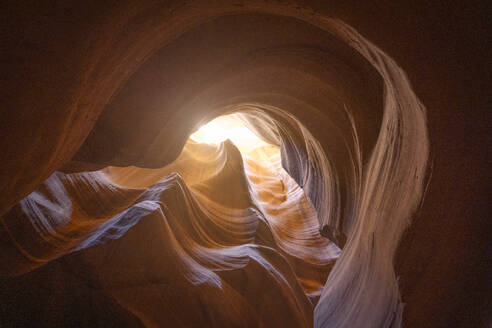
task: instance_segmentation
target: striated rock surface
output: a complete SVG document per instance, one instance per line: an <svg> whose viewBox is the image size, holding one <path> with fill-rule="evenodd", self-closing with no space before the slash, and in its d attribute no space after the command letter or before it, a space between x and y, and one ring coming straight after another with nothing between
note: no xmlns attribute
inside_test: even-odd
<svg viewBox="0 0 492 328"><path fill-rule="evenodd" d="M146 326L188 327L197 325L214 327L259 326L307 327L313 326L313 311L329 272L341 250L328 240L320 236L316 214L299 186L281 167L278 146L262 146L252 151L260 161L248 156L245 162L236 147L229 140L217 146L188 141L180 157L173 164L161 169L119 168L111 167L104 171L69 174L55 173L37 190L23 200L10 211L4 222L19 251L27 258L18 262L9 251L2 260L13 264L9 268L11 274L19 274L46 264L50 269L40 269L16 279L38 279L41 285L53 284L52 279L68 280L73 273L47 263L65 255L58 263L67 263L76 270L77 281L95 286L98 292L91 304L103 304L101 309L92 309L92 316L105 317L105 299L113 300L123 314ZM8 285L2 285L3 301L13 305L26 302L22 295L11 295L16 290ZM12 309L1 319L4 324L21 323L19 310ZM25 221L31 222L32 231L16 231L16 224ZM43 270L57 270L58 275L42 279ZM67 306L68 299L54 299L53 306L60 307ZM41 306L36 315L53 319ZM57 324L71 325L70 321L60 320ZM46 298L52 297L52 292L47 292ZM75 287L68 281L67 288Z"/></svg>
<svg viewBox="0 0 492 328"><path fill-rule="evenodd" d="M425 1L420 3L295 0L277 1L140 0L108 1L89 0L56 2L6 1L0 5L0 132L0 326L15 326L173 326L458 327L485 326L490 322L489 298L489 166L489 75L484 68L489 60L487 2L472 3ZM240 152L229 141L215 147L190 141L188 137L207 121L231 113L267 144Z"/></svg>

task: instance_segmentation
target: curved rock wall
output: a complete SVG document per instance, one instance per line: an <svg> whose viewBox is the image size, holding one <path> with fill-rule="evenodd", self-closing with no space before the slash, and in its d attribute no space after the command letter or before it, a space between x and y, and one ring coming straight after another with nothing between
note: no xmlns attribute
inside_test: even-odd
<svg viewBox="0 0 492 328"><path fill-rule="evenodd" d="M203 325L212 327L257 326L309 327L313 325L313 312L328 274L340 252L339 248L319 234L316 215L300 188L281 167L278 147L263 164L249 157L244 163L238 150L228 141L217 147L190 141L176 162L162 169L121 168L111 167L104 171L69 174L55 173L36 191L17 204L3 219L11 239L25 258L20 262L12 251L3 254L9 274L19 274L49 263L64 255L61 260L83 272L79 279L97 287L100 292L91 302L104 304L104 298L114 300L120 305L120 316L132 317L145 326L167 326L184 327ZM69 325L80 323L58 320L43 308L36 311L46 324ZM13 311L2 317L2 324L22 325L22 318L12 316ZM15 279L20 280L27 276L33 281L40 276L39 269ZM91 309L91 315L104 317L104 307ZM72 272L60 271L57 278L69 280ZM25 302L20 296L14 297L8 303ZM13 288L4 285L4 294L9 295ZM58 306L65 304L65 300L51 301ZM45 284L51 279L45 278L40 281ZM16 229L20 223L24 229ZM68 284L69 289L77 288Z"/></svg>
<svg viewBox="0 0 492 328"><path fill-rule="evenodd" d="M66 3L55 6L12 4L2 13L5 35L4 72L11 72L12 80L2 88L6 109L1 121L1 148L6 157L0 173L2 185L0 241L4 250L1 272L10 275L31 270L46 262L50 264L13 280L5 280L4 300L15 294L15 286L32 283L44 287L43 276L52 269L71 281L64 287L86 295L88 290L65 275L65 261L89 274L91 282L104 290L96 303L113 314L94 316L111 320L125 317L128 323L161 324L164 317L145 303L125 300L105 291L115 278L97 271L119 267L98 262L95 272L83 262L105 257L105 250L119 244L130 257L138 241L122 242L138 235L139 219L159 209L146 201L176 206L179 213L187 218L183 204L194 204L188 186L178 177L151 173L145 169L172 168L191 132L201 124L221 114L240 111L244 121L264 139L281 147L282 165L304 191L306 207L314 209L319 227L311 221L310 226L344 248L330 275L318 276L316 285L287 277L312 277L312 268L291 270L262 253L260 263L279 269L290 287L280 287L287 307L297 304L288 323L322 326L400 326L402 318L402 307L393 261L398 254L397 272L403 274L404 295L412 295L407 321L421 326L434 321L422 313L437 313L435 323L451 322L446 315L458 307L454 301L440 309L435 295L450 293L459 287L432 294L410 286L424 272L433 282L441 269L457 277L452 262L434 259L427 275L418 260L435 251L425 240L427 226L432 231L428 239L449 228L423 220L410 234L421 241L416 247L408 235L399 249L398 243L423 197L429 144L423 107L414 93L404 72L391 58L342 21L329 17L339 15L358 26L367 26L368 19L356 20L359 16L312 2L317 11L291 2L248 1L243 3L197 1L183 2L128 1L119 3ZM194 193L208 193L208 198L227 181L235 181L241 193L218 197L226 208L245 207L258 197L241 169L196 185ZM209 320L213 326L225 323L250 325L263 316L246 306L236 306L228 316L198 314L187 323ZM88 173L109 166L141 166L132 181L150 181L137 189L120 188L107 180L108 174L122 179L129 170ZM303 259L323 256L324 251L302 251L304 246L277 231L277 253L299 253ZM437 249L442 256L448 249L471 255L459 246L480 223ZM190 269L198 259L183 256L187 244L160 237L170 251L177 250ZM388 37L376 35L367 29L398 61L409 62ZM439 115L431 114L431 141L443 147ZM191 269L172 277L182 276L194 286L208 280ZM200 176L222 168L229 173L225 159L203 172L184 171ZM435 186L443 185L445 174L439 173L430 197L435 202ZM439 147L433 146L441 169L445 168ZM415 294L428 299L426 309L420 308ZM429 210L432 204L422 209L435 220L440 214ZM80 255L59 256L80 249L82 261L72 259ZM160 202L162 183L171 189ZM409 65L412 77L419 76L419 68ZM108 246L88 247L112 239ZM216 257L204 254L208 266ZM321 290L318 282L326 280L326 286ZM425 101L433 99L424 89ZM423 67L423 72L432 72L433 67ZM194 227L182 228L192 235ZM476 263L481 258L474 254L471 258ZM303 293L292 285L303 285ZM248 220L248 213L236 216ZM309 313L317 302L313 318ZM272 222L270 235L276 236ZM240 239L242 243L250 244L250 239ZM223 295L216 298L218 308Z"/></svg>

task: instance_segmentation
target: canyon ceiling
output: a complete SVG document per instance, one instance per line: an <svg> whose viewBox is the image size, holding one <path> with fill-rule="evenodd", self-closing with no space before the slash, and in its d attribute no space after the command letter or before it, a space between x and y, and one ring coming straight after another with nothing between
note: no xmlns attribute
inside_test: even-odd
<svg viewBox="0 0 492 328"><path fill-rule="evenodd" d="M280 1L127 1L7 1L0 6L1 60L0 179L0 326L53 326L374 327L484 327L490 323L490 213L489 209L490 73L489 17L485 2L451 2ZM188 137L210 121L225 114L261 139L256 146L246 149L228 140L212 145Z"/></svg>

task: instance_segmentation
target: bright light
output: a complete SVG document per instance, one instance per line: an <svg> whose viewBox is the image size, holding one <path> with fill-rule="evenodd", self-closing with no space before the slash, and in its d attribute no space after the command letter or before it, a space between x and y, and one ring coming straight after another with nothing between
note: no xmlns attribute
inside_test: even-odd
<svg viewBox="0 0 492 328"><path fill-rule="evenodd" d="M190 139L200 143L219 144L225 140L230 139L242 153L246 154L256 148L268 145L268 144L261 140L238 119L233 116L235 115L227 115L225 116L221 116L204 125L197 131L190 136Z"/></svg>

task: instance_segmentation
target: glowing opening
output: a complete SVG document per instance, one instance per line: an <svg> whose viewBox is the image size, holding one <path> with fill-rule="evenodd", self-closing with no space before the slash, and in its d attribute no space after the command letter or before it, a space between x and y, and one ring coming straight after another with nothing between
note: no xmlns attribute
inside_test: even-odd
<svg viewBox="0 0 492 328"><path fill-rule="evenodd" d="M254 133L244 125L244 123L233 114L221 116L200 127L197 131L190 136L190 139L196 142L202 143L213 144L217 145L228 139L233 142L243 155L250 155L256 149L264 147L273 146L263 141Z"/></svg>

